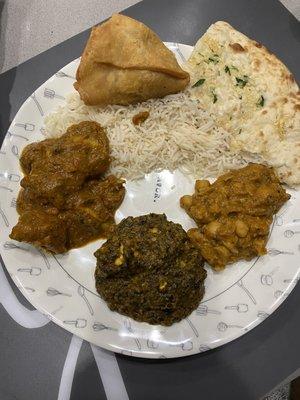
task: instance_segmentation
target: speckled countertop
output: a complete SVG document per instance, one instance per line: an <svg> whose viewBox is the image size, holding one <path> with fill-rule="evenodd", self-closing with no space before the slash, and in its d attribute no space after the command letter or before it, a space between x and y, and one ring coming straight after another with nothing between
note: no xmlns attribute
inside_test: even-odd
<svg viewBox="0 0 300 400"><path fill-rule="evenodd" d="M69 38L108 17L113 13L120 11L138 2L138 0L85 0L84 2L81 0L10 0L0 1L0 72L3 72L15 66L49 48ZM300 20L300 0L281 0L284 5Z"/></svg>
<svg viewBox="0 0 300 400"><path fill-rule="evenodd" d="M109 17L112 13L120 11L134 4L138 3L138 0L25 0L10 0L0 1L0 16L1 20L0 31L0 72L7 70L40 53Z"/></svg>

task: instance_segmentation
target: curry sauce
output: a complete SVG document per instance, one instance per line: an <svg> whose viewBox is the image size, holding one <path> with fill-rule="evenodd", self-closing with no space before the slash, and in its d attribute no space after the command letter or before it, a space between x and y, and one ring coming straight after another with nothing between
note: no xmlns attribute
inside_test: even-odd
<svg viewBox="0 0 300 400"><path fill-rule="evenodd" d="M259 164L251 164L238 170L233 170L221 176L212 184L206 180L197 180L195 184L195 193L191 196L186 195L181 198L180 204L195 221L199 227L188 230L188 236L199 248L206 261L216 270L221 270L228 264L243 259L249 260L256 256L266 254L266 245L273 216L290 197L280 183L272 168Z"/></svg>
<svg viewBox="0 0 300 400"><path fill-rule="evenodd" d="M21 182L21 189L17 201L17 210L20 215L18 223L11 232L10 237L15 240L28 242L55 253L63 253L72 248L79 247L94 239L106 237L114 224L114 215L125 195L124 181L112 175L104 178L103 174L108 170L110 161L109 152L109 143L104 129L97 122L85 121L68 128L66 133L59 138L49 139L26 146L21 155L20 163L25 175Z"/></svg>

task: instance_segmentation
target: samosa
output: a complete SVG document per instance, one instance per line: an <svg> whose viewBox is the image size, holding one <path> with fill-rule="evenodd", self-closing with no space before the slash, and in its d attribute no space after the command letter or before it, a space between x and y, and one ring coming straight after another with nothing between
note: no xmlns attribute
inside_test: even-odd
<svg viewBox="0 0 300 400"><path fill-rule="evenodd" d="M102 106L115 104L126 105L144 101L151 98L159 98L182 91L189 83L189 74L180 67L173 53L168 49L154 32L142 23L123 15L115 14L106 22L92 29L91 34L84 50L76 76L77 81L73 85L86 105L98 105Z"/></svg>

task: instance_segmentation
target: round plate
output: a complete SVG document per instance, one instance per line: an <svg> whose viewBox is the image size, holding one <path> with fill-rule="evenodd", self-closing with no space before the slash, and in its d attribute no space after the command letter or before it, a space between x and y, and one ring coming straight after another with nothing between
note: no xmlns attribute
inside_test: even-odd
<svg viewBox="0 0 300 400"><path fill-rule="evenodd" d="M0 209L1 253L9 274L25 296L35 307L50 317L54 322L86 340L109 350L139 357L156 358L180 357L205 351L224 344L246 333L275 311L295 286L299 275L299 249L300 219L299 207L300 195L298 191L290 190L291 198L274 220L268 245L268 254L248 262L240 262L230 266L220 273L207 268L206 293L202 303L189 317L170 327L152 326L146 323L139 323L115 312L111 312L95 290L94 279L95 260L93 253L103 242L97 241L62 255L45 254L29 245L12 241L8 236L18 217L15 207L21 176L19 158L22 148L31 142L43 139L42 130L44 115L65 102L65 96L73 90L74 77L79 61L75 60L54 75L31 95L22 106L13 121L5 138L0 155L0 190L1 196ZM177 171L173 173L165 171L147 175L144 180L126 183L126 197L116 215L117 222L130 215L135 216L150 213L165 213L170 221L181 223L185 230L195 225L179 205L179 198L184 194L192 193L194 182ZM191 54L192 47L168 42L169 47L181 63Z"/></svg>

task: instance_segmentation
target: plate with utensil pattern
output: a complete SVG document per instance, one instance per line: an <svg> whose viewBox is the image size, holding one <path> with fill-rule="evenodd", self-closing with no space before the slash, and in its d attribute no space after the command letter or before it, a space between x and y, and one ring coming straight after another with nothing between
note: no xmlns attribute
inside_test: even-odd
<svg viewBox="0 0 300 400"><path fill-rule="evenodd" d="M0 156L0 210L1 254L8 272L25 297L39 310L60 326L90 342L112 351L138 357L153 358L168 358L185 356L206 351L227 343L245 334L273 313L294 288L299 278L300 232L300 193L296 190L288 189L291 198L274 218L271 228L267 254L248 262L242 261L229 266L221 274L207 267L206 291L201 303L189 317L169 327L151 325L138 322L110 310L95 290L94 272L96 260L93 254L104 242L99 240L64 254L56 255L44 252L28 244L14 241L9 238L9 233L17 221L16 202L22 176L19 165L19 159L22 149L29 143L43 139L43 121L45 116L64 103L66 97L72 90L79 58L60 70L41 86L26 100L13 120L2 145ZM129 215L136 216L150 213L165 213L169 220L179 223L186 229L194 227L194 223L179 206L179 198L184 194L193 193L194 180L178 172L165 171L149 173L143 180L126 182L126 197L116 214L117 223ZM190 55L193 47L174 43L166 43L181 63Z"/></svg>

